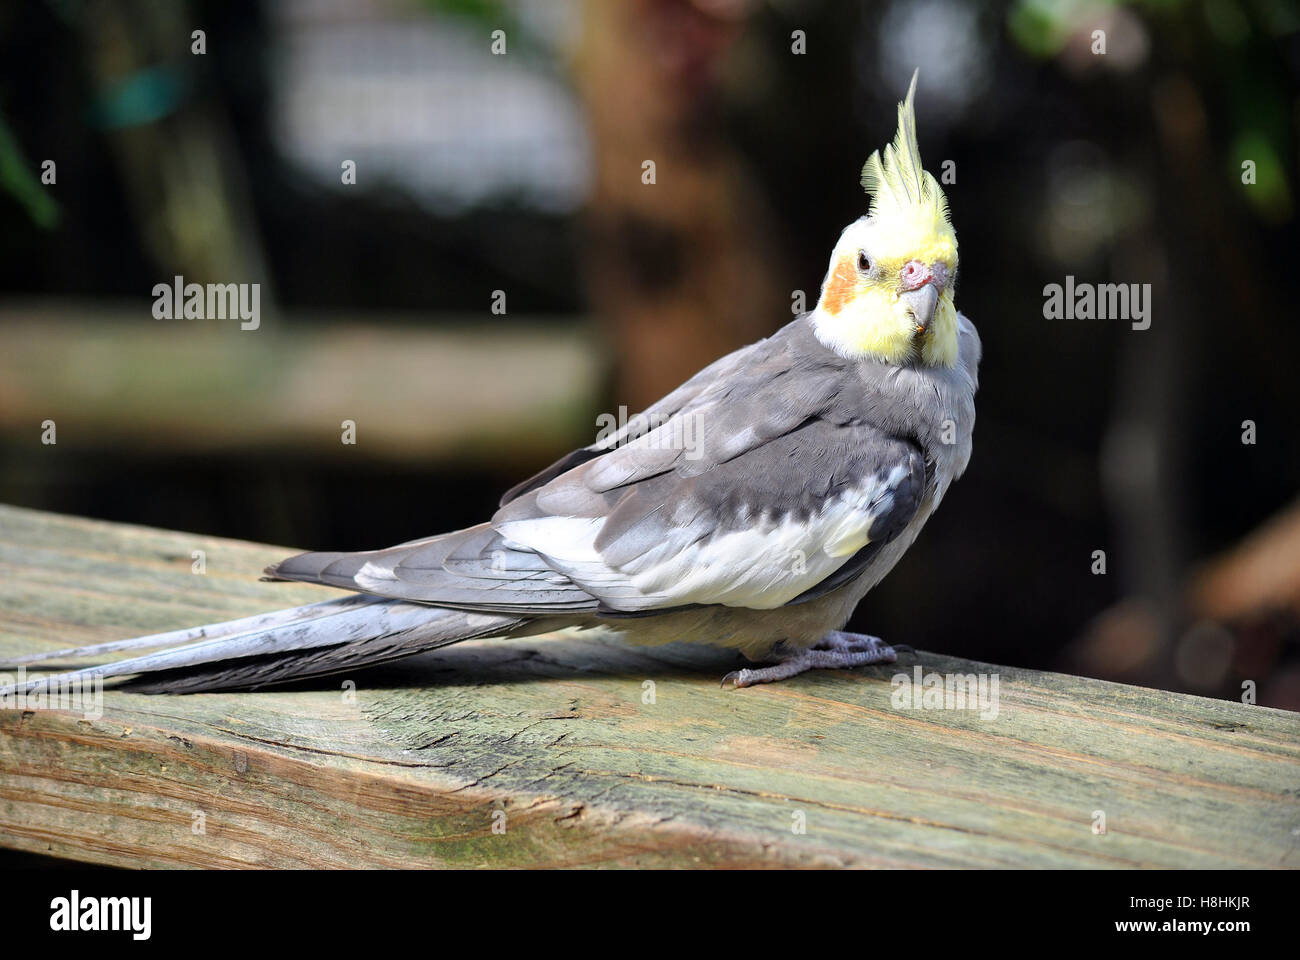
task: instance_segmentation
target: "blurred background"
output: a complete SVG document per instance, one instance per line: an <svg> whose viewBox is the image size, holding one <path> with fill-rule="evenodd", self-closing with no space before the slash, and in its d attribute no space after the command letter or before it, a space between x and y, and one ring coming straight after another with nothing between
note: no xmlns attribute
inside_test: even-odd
<svg viewBox="0 0 1300 960"><path fill-rule="evenodd" d="M814 303L838 231L867 209L857 178L864 158L894 134L895 105L919 65L918 123L925 165L944 178L963 257L956 304L978 324L985 346L973 463L900 566L859 608L853 627L943 653L1236 699L1251 680L1259 703L1300 710L1300 431L1295 267L1300 8L1283 0L839 2L835 0L191 0L23 0L0 7L0 503L309 548L367 549L481 521L511 484L596 435L600 413L634 412L725 351L769 334ZM259 283L260 328L242 331L237 319L156 319L153 288L180 275L188 283ZM1078 282L1151 284L1151 329L1119 319L1044 320L1044 286ZM342 420L356 422L356 444L341 443ZM43 421L56 422L57 444L42 443Z"/></svg>

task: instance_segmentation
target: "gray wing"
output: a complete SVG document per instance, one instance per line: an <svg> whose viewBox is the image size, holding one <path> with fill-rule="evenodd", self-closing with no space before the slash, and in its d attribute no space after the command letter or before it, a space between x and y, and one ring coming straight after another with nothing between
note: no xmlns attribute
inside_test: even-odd
<svg viewBox="0 0 1300 960"><path fill-rule="evenodd" d="M645 433L648 425L656 424L689 411L718 391L723 390L732 377L741 373L747 365L762 357L767 341L761 341L736 350L707 366L669 394L630 420L617 431L612 431L595 443L571 452L535 475L506 491L498 505L503 506L525 494L542 486L571 469L589 461Z"/></svg>
<svg viewBox="0 0 1300 960"><path fill-rule="evenodd" d="M470 528L381 550L350 553L311 552L295 556L267 568L266 579L311 582L360 591L379 597L400 599L465 610L530 615L558 614L595 610L600 602L562 573L552 568L540 554L507 541L487 523Z"/></svg>
<svg viewBox="0 0 1300 960"><path fill-rule="evenodd" d="M488 525L369 554L307 554L273 568L272 575L347 586L377 595L489 611L536 614L572 611L631 614L705 603L768 609L815 596L820 585L843 582L912 519L926 484L925 461L914 439L891 435L866 419L860 376L850 365L815 341L807 322L797 321L772 338L722 359L649 410L649 432L607 439L603 448L576 452L515 490Z"/></svg>

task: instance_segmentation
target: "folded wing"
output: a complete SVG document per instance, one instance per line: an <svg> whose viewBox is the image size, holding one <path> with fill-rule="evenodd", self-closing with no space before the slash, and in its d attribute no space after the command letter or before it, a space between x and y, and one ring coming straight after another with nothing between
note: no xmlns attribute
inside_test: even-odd
<svg viewBox="0 0 1300 960"><path fill-rule="evenodd" d="M833 353L809 342L806 329L793 324L774 337L720 360L631 423L622 433L570 455L510 493L489 524L380 551L355 554L304 554L267 570L274 577L332 584L379 596L473 610L532 615L586 612L613 616L708 604L767 609L808 599L843 582L907 525L924 495L927 465L915 439L890 434L869 421L858 373Z"/></svg>

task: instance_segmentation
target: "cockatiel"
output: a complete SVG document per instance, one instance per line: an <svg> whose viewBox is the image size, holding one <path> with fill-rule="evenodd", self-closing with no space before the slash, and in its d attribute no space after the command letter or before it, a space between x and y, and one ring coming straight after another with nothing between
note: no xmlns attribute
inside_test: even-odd
<svg viewBox="0 0 1300 960"><path fill-rule="evenodd" d="M578 450L507 492L490 522L368 553L304 553L267 568L267 578L330 585L355 592L351 596L220 624L29 658L25 662L153 647L166 649L80 671L81 676L133 676L128 686L157 693L252 687L360 668L472 638L523 636L570 627L611 629L635 644L686 640L730 647L769 665L738 670L723 680L739 687L791 677L810 668L844 668L895 660L895 651L877 638L842 632L857 604L895 565L970 459L980 343L975 327L953 307L958 248L942 189L920 162L913 109L916 77L899 109L896 139L866 162L861 182L871 197L869 214L848 225L836 243L816 307L768 338L716 361L614 434Z"/></svg>

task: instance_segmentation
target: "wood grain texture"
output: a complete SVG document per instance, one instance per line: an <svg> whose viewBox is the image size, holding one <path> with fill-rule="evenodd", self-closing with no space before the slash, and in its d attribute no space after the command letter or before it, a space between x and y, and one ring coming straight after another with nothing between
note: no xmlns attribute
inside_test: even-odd
<svg viewBox="0 0 1300 960"><path fill-rule="evenodd" d="M391 867L429 866L1300 867L1300 717L1290 713L1066 676L972 663L923 652L892 666L822 673L745 691L720 690L718 678L739 661L730 653L683 645L647 651L596 639L562 637L463 644L400 664L280 692L153 697L106 691L100 717L53 710L0 710L0 845L93 862L134 866ZM256 582L257 572L285 549L0 507L0 657L208 622L332 595L322 588ZM999 714L896 707L890 678L919 664L927 671L997 674ZM206 550L207 575L191 573L191 550ZM1107 832L1092 833L1097 810L1105 811Z"/></svg>

